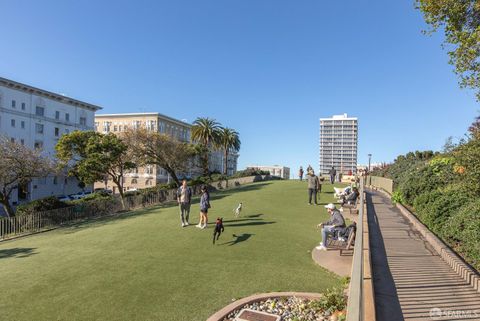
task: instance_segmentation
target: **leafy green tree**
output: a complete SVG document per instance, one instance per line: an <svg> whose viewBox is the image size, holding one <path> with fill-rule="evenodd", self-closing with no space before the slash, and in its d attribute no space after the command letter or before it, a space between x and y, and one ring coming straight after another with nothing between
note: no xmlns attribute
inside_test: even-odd
<svg viewBox="0 0 480 321"><path fill-rule="evenodd" d="M416 5L423 13L426 22L430 25L431 29L426 33L433 33L439 29L443 29L445 34L445 43L449 49L448 53L449 57L449 63L453 65L455 72L460 77L460 86L463 88L471 88L477 91L477 100L480 99L480 4L478 0L416 0Z"/></svg>
<svg viewBox="0 0 480 321"><path fill-rule="evenodd" d="M192 139L203 146L200 156L204 176L209 175L209 151L214 148L218 147L219 137L220 124L213 119L209 118L197 118L194 122L192 128Z"/></svg>
<svg viewBox="0 0 480 321"><path fill-rule="evenodd" d="M194 145L180 141L172 136L153 131L142 128L138 129L130 129L122 133L122 137L132 150L133 157L136 163L141 166L148 165L156 165L166 170L179 187L181 184L177 174L184 173L189 170L191 164L196 153Z"/></svg>
<svg viewBox="0 0 480 321"><path fill-rule="evenodd" d="M55 173L55 166L51 160L41 155L41 151L37 150L32 150L25 146L13 141L6 137L0 135L0 203L5 209L7 216L11 217L15 215L14 211L10 204L10 199L12 192L22 185L29 183L33 178L44 177L51 173Z"/></svg>
<svg viewBox="0 0 480 321"><path fill-rule="evenodd" d="M104 180L106 177L112 180L117 187L120 195L123 208L125 208L125 197L123 188L124 182L124 175L130 170L137 166L132 160L132 156L128 147L122 140L113 133L103 134L91 131L75 131L62 137L56 145L57 156L61 166L67 167L69 174L77 177L83 182L87 184L92 184L95 182Z"/></svg>
<svg viewBox="0 0 480 321"><path fill-rule="evenodd" d="M238 132L228 127L223 128L223 127L219 129L219 137L218 142L219 146L223 149L224 155L224 175L227 175L228 156L231 151L238 152L240 149L241 143Z"/></svg>

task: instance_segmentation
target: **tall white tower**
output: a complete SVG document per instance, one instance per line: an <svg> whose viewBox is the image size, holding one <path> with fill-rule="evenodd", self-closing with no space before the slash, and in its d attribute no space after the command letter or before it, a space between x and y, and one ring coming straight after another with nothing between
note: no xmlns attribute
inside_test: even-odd
<svg viewBox="0 0 480 321"><path fill-rule="evenodd" d="M356 172L357 158L358 134L358 119L355 117L350 117L346 114L336 115L330 118L320 118L319 160L319 164L320 174L328 174L329 170L333 167L337 170L337 173L347 174Z"/></svg>

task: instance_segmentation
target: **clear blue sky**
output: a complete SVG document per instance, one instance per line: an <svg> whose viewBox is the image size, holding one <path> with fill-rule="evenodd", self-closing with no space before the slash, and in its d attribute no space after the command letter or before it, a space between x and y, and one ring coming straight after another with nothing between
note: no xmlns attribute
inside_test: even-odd
<svg viewBox="0 0 480 321"><path fill-rule="evenodd" d="M472 91L459 89L445 50L441 49L442 33L430 37L420 34L425 25L419 12L414 9L413 1L382 0L332 1L229 0L121 1L43 1L1 0L0 76L5 77L103 106L103 113L155 111L192 122L197 116L209 116L240 132L242 143L240 169L250 164L284 164L296 171L298 166L311 164L318 169L318 118L344 113L359 117L359 163L367 163L367 153L373 153L372 161L392 161L396 155L418 149L440 149L448 136L461 137L480 109Z"/></svg>

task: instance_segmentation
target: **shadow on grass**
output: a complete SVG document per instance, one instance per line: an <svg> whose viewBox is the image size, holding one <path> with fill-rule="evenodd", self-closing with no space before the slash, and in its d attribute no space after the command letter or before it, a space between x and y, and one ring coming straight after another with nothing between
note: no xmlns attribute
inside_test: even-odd
<svg viewBox="0 0 480 321"><path fill-rule="evenodd" d="M277 223L273 221L268 222L260 221L254 221L252 222L243 222L231 224L225 224L225 227L233 227L250 226L256 226L267 225Z"/></svg>
<svg viewBox="0 0 480 321"><path fill-rule="evenodd" d="M36 254L38 253L34 252L35 248L14 248L10 249L0 250L0 259L15 257L18 258L25 258Z"/></svg>
<svg viewBox="0 0 480 321"><path fill-rule="evenodd" d="M236 238L235 239L229 242L227 242L217 245L225 245L232 246L237 244L248 240L251 236L255 235L256 234L244 233L240 235L233 234L232 237Z"/></svg>
<svg viewBox="0 0 480 321"><path fill-rule="evenodd" d="M160 209L165 209L179 206L175 201L168 202L150 207L142 208L126 212L121 212L106 216L96 218L86 219L82 221L67 224L62 227L64 233L71 234L83 229L88 228L99 227L117 222L121 220L129 219L145 215L152 214ZM212 193L210 200L218 200L231 195L239 193L252 191L261 189L267 185L271 184L271 182L265 182L261 183L258 183L236 187L226 190L218 190ZM196 196L192 205L198 202L199 196ZM264 214L257 214L256 218L260 216ZM249 217L255 217L254 215ZM249 223L244 225L250 225Z"/></svg>

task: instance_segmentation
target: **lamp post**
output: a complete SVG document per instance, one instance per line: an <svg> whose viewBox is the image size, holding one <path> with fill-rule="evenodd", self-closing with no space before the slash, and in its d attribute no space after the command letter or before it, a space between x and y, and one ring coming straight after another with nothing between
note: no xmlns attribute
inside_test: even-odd
<svg viewBox="0 0 480 321"><path fill-rule="evenodd" d="M370 169L371 165L371 158L372 154L368 154L369 159L368 164L368 172L370 172L371 168Z"/></svg>

